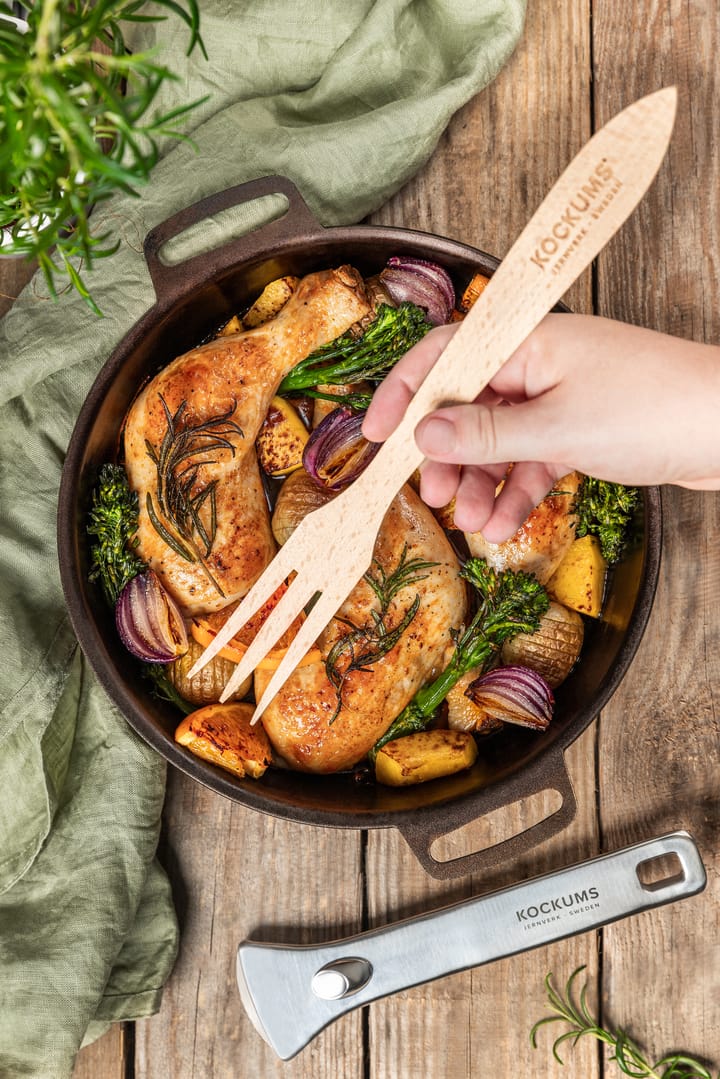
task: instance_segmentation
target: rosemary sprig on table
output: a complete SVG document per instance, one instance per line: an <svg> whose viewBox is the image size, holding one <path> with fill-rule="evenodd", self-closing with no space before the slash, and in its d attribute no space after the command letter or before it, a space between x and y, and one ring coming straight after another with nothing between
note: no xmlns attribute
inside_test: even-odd
<svg viewBox="0 0 720 1079"><path fill-rule="evenodd" d="M649 1062L638 1045L620 1028L613 1030L602 1027L590 1011L587 1000L587 983L582 987L577 1004L573 998L575 980L586 967L582 966L575 970L568 980L563 996L554 986L550 972L544 980L549 1004L553 1013L535 1023L530 1033L531 1044L537 1049L537 1032L546 1025L558 1022L567 1024L569 1028L555 1039L552 1051L555 1058L561 1065L565 1064L559 1054L559 1047L565 1042L571 1042L573 1046L584 1036L590 1036L613 1049L610 1059L615 1061L621 1073L634 1079L713 1079L710 1070L699 1061L683 1053L670 1053L653 1063Z"/></svg>
<svg viewBox="0 0 720 1079"><path fill-rule="evenodd" d="M386 621L391 602L401 590L426 578L428 570L438 564L418 558L407 560L407 545L404 546L397 566L389 575L376 559L373 563L376 571L368 570L363 578L373 591L378 600L380 610L370 609L372 624L359 627L344 619L351 631L339 640L330 651L325 662L327 676L336 691L337 707L329 722L334 722L342 708L342 694L345 681L352 671L365 671L390 651L398 642L414 618L420 605L420 596L416 594L412 603L408 606L399 622L391 630Z"/></svg>
<svg viewBox="0 0 720 1079"><path fill-rule="evenodd" d="M195 424L183 422L188 403L184 399L173 415L163 396L159 395L166 418L166 430L159 451L146 439L146 449L157 470L156 505L149 491L146 500L147 512L158 535L181 557L191 563L199 562L209 579L220 595L225 595L209 570L205 560L211 552L217 529L216 495L217 479L203 485L198 485L200 467L218 463L205 455L227 450L235 456L235 446L230 436L235 433L244 438L242 428L231 419L236 405L226 412ZM160 518L160 513L169 524L169 529Z"/></svg>

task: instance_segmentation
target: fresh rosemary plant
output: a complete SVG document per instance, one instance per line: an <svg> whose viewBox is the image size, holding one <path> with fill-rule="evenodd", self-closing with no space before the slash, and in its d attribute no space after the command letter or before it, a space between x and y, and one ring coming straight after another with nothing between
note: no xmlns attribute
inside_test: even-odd
<svg viewBox="0 0 720 1079"><path fill-rule="evenodd" d="M566 1024L569 1028L557 1037L553 1044L553 1055L560 1065L565 1064L559 1054L559 1047L567 1041L575 1045L583 1037L589 1036L611 1048L610 1059L616 1063L621 1073L634 1079L713 1079L710 1070L699 1061L683 1053L671 1053L651 1064L638 1045L620 1028L615 1030L602 1027L590 1011L587 1000L587 984L582 987L577 1004L574 999L574 981L586 968L582 966L575 970L568 980L563 995L554 987L551 973L545 979L546 991L552 1014L541 1019L533 1026L530 1035L532 1046L537 1049L537 1034L542 1027L557 1022Z"/></svg>
<svg viewBox="0 0 720 1079"><path fill-rule="evenodd" d="M157 0L154 15L141 0L24 0L22 17L16 18L6 0L0 0L0 253L36 258L53 297L57 296L57 275L65 276L97 315L101 313L83 281L78 265L90 268L95 260L113 253L118 245L109 233L92 236L88 219L92 207L120 191L136 196L158 159L160 137L182 137L177 125L200 101L186 103L161 115L151 114L151 107L162 84L177 77L157 61L155 51L129 54L123 33L123 23L159 21L166 17L158 9L182 18L189 28L189 52L198 46L205 51L200 38L197 0ZM58 262L51 260L51 249L57 249Z"/></svg>
<svg viewBox="0 0 720 1079"><path fill-rule="evenodd" d="M159 451L146 439L146 452L155 465L157 473L156 500L147 492L146 507L151 523L158 534L179 556L191 563L199 562L210 581L222 597L223 591L210 572L205 561L212 548L217 529L216 498L217 480L198 485L200 467L217 463L208 454L225 451L235 456L235 447L230 436L234 434L244 437L241 427L231 419L236 406L226 412L193 425L185 421L187 402L183 400L173 415L164 398L159 395L166 418L166 429Z"/></svg>
<svg viewBox="0 0 720 1079"><path fill-rule="evenodd" d="M379 610L371 609L371 624L359 628L347 620L350 632L337 641L327 656L325 664L328 679L336 691L337 703L336 711L329 722L334 722L342 706L342 694L345 681L352 671L365 671L393 649L416 616L420 603L420 596L416 594L411 604L406 608L400 621L391 629L387 624L387 617L391 602L401 590L427 578L426 572L438 563L408 558L405 544L396 568L389 575L378 562L374 560L375 573L372 569L364 574L364 579L378 598Z"/></svg>

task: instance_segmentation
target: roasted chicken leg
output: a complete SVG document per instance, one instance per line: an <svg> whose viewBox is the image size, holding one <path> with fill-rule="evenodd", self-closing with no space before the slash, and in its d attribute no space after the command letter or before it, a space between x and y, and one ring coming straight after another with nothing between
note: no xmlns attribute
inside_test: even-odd
<svg viewBox="0 0 720 1079"><path fill-rule="evenodd" d="M362 658L382 651L377 623L381 607L377 594L364 578L360 581L318 640L321 660L295 670L263 715L262 722L277 752L295 769L324 774L346 769L362 759L423 684L439 674L454 648L451 632L462 624L466 610L465 585L458 575L458 560L440 525L412 489L406 486L390 506L379 533L370 572L377 581L390 576L402 565L421 560L416 573L409 573L406 584L394 596L383 619L385 632L390 634L404 621L417 598L417 610L391 649L374 660ZM255 673L256 700L264 690L273 672L258 669ZM333 667L342 680L340 686L328 676Z"/></svg>
<svg viewBox="0 0 720 1079"><path fill-rule="evenodd" d="M282 377L313 350L337 337L370 313L361 276L349 266L307 275L277 317L254 329L211 341L175 359L143 389L130 410L125 431L125 462L130 484L139 495L139 552L187 615L219 610L244 595L270 561L275 549L255 451L255 438Z"/></svg>

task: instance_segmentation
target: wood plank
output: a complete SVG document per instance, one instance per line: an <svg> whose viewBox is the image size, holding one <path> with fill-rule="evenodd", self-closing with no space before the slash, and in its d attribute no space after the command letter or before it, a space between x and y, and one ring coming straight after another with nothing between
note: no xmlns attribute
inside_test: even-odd
<svg viewBox="0 0 720 1079"><path fill-rule="evenodd" d="M359 931L362 908L360 832L316 828L282 821L248 810L208 790L171 768L165 809L166 843L161 854L172 880L182 933L180 956L165 990L160 1015L136 1024L135 1079L156 1079L161 1063L165 1074L178 1077L207 1076L216 1079L235 1079L239 1075L301 1079L358 1079L362 1074L362 1016L358 1012L326 1030L309 1049L288 1063L281 1063L253 1028L241 1005L234 974L236 946L253 932L259 939L309 943Z"/></svg>
<svg viewBox="0 0 720 1079"><path fill-rule="evenodd" d="M29 263L20 258L1 257L0 262L0 318L10 309L24 287L30 280L36 267L34 262Z"/></svg>
<svg viewBox="0 0 720 1079"><path fill-rule="evenodd" d="M720 953L717 882L720 871L720 820L717 797L720 732L717 688L720 683L720 543L720 496L667 489L664 494L665 521L662 572L651 622L635 662L602 719L600 734L601 820L606 843L613 846L680 827L689 828L700 845L711 883L703 895L615 925L604 933L604 1006L608 1020L623 1025L654 1054L683 1048L720 1067L720 995L716 992ZM649 0L623 7L612 0L594 0L597 113L600 122L637 96L673 82L679 87L679 114L668 160L638 211L599 261L599 312L697 340L720 341L720 240L717 208L720 197L720 154L714 121L720 89L716 59L720 41L720 13L715 3ZM620 42L632 42L632 63L628 63L627 50Z"/></svg>
<svg viewBox="0 0 720 1079"><path fill-rule="evenodd" d="M590 135L590 102L589 3L565 0L549 9L529 4L523 42L496 81L457 115L444 136L441 147L420 176L373 217L375 222L419 228L458 238L502 257L553 182ZM535 1052L527 1037L534 1021L545 1013L543 979L551 968L561 978L587 963L591 994L597 988L596 934L588 935L423 986L370 1007L370 1075L403 1079L469 1076L491 1070L494 1079L517 1079L518 1075L562 1076L562 1069L552 1059L549 1039ZM392 831L371 833L368 848L368 903L371 921L377 923L435 907L591 856L597 851L593 725L567 755L580 809L573 826L537 851L482 880L463 879L450 886L428 879L400 837ZM500 822L476 821L456 842L472 841L478 850L500 839ZM597 1051L589 1043L579 1044L572 1057L577 1073L591 1079L599 1073ZM591 310L591 281L589 272L573 287L566 300L577 310ZM504 828L526 825L519 806L504 810ZM544 816L552 808L550 794L539 797Z"/></svg>
<svg viewBox="0 0 720 1079"><path fill-rule="evenodd" d="M126 1079L127 1051L127 1028L130 1024L113 1024L102 1037L78 1053L71 1079Z"/></svg>

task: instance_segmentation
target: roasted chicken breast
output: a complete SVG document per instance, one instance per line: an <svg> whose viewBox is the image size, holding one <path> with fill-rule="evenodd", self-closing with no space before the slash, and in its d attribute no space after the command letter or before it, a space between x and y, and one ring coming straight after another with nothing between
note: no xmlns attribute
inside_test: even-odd
<svg viewBox="0 0 720 1079"><path fill-rule="evenodd" d="M421 686L441 672L454 647L451 632L462 624L466 611L465 585L458 575L458 560L442 528L412 489L406 486L389 508L376 541L373 564L369 571L377 581L392 575L402 563L409 567L414 560L433 564L419 566L393 598L383 619L386 633L401 625L417 598L417 610L393 646L373 662L361 658L378 651L379 598L365 579L361 580L317 641L322 659L295 670L266 711L261 719L276 751L295 769L324 774L347 769L364 757ZM255 671L256 700L264 690L273 672ZM339 687L328 678L327 659L334 656L335 668L344 679Z"/></svg>
<svg viewBox="0 0 720 1079"><path fill-rule="evenodd" d="M139 496L138 554L149 564L187 615L218 610L244 596L276 552L256 457L255 440L271 400L285 374L316 348L332 340L370 312L361 276L349 266L308 274L276 317L254 329L211 341L175 359L143 389L130 410L124 436L125 462L130 484Z"/></svg>

